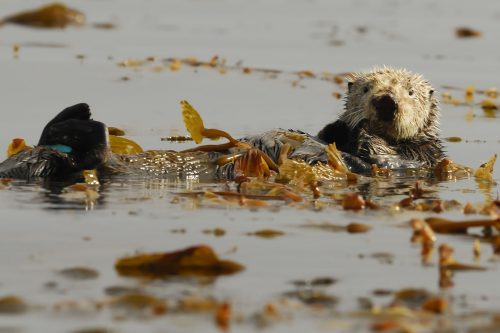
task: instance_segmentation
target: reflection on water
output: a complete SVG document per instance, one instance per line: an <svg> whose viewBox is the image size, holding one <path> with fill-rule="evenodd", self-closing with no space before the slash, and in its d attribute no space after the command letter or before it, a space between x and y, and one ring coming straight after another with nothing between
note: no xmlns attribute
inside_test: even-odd
<svg viewBox="0 0 500 333"><path fill-rule="evenodd" d="M44 209L55 210L87 210L108 208L118 204L136 201L166 198L171 198L179 193L202 193L206 191L214 192L237 193L240 189L236 184L223 180L211 180L196 176L196 172L190 173L176 173L168 177L156 177L146 172L145 176L124 174L100 177L98 186L75 185L75 179L61 180L42 180L29 182L20 180L16 180L11 183L11 188L15 193L20 202L36 206L41 205ZM436 200L445 197L453 196L457 201L471 201L466 197L476 193L475 189L482 193L485 201L490 203L498 194L497 186L494 182L480 181L474 181L470 179L462 179L451 182L438 180L427 172L421 170L394 174L388 177L361 177L357 183L322 182L319 187L322 196L317 200L334 203L329 197L334 197L342 193L355 192L360 193L365 199L369 199L386 206L397 203L402 199L411 195L412 191L419 187L423 188L425 193L418 196L419 199ZM307 201L313 200L312 194L300 188L291 187ZM456 191L455 186L461 186L463 190ZM286 206L289 202L281 201L280 205ZM270 182L270 187L275 183Z"/></svg>

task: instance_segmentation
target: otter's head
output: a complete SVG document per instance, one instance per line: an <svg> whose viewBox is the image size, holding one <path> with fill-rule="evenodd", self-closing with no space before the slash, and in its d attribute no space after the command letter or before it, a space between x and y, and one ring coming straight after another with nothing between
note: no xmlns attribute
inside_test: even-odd
<svg viewBox="0 0 500 333"><path fill-rule="evenodd" d="M396 69L388 67L376 69L369 72L352 74L348 86L348 93L346 97L346 111L340 118L353 128L365 121L370 131L382 137L396 141L410 139L423 134L429 136L437 135L438 129L438 113L437 100L434 96L434 90L429 83L420 76L403 69Z"/></svg>

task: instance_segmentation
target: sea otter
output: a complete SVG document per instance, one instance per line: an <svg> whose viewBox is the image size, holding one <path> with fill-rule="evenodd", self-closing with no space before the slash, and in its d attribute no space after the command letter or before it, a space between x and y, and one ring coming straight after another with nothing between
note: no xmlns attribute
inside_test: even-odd
<svg viewBox="0 0 500 333"><path fill-rule="evenodd" d="M372 164L393 169L415 168L434 165L445 156L439 136L438 118L439 114L438 103L431 85L421 77L406 70L385 67L370 72L353 74L348 86L345 111L336 122L326 125L315 138L304 132L289 130L274 130L240 139L250 146L257 148L277 164L282 155L282 147L287 146L287 158L298 159L310 163L327 162L326 143L336 143L348 168L353 172L370 173ZM236 150L195 152L153 151L132 155L113 154L109 146L106 126L102 123L91 119L88 104L81 103L65 109L45 126L37 146L30 150L22 151L0 163L0 177L22 178L27 179L39 177L63 177L70 174L77 174L83 170L101 168L111 172L148 175L158 177L177 177L182 178L205 175L206 177L230 179L234 176L234 171L230 164L220 168L220 158L226 154L235 155L242 153Z"/></svg>
<svg viewBox="0 0 500 333"><path fill-rule="evenodd" d="M318 133L317 137L326 143L335 143L338 149L346 153L356 156L369 163L374 163L380 166L390 166L395 164L401 166L413 162L420 162L422 166L433 166L445 156L439 134L439 112L438 103L433 88L421 75L415 74L405 69L399 69L388 67L382 67L371 71L352 74L348 83L348 89L345 100L345 110L336 121L327 125Z"/></svg>

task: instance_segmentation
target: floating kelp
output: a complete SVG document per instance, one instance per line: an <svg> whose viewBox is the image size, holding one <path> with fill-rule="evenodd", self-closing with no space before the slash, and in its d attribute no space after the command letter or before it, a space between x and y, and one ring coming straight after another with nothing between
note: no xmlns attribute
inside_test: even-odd
<svg viewBox="0 0 500 333"><path fill-rule="evenodd" d="M233 274L243 270L243 266L235 262L228 260L220 260L213 250L208 245L200 245L173 252L141 254L136 255L119 259L115 264L115 268L120 275L134 277L147 277L156 278L165 277L173 275L188 276L213 276Z"/></svg>
<svg viewBox="0 0 500 333"><path fill-rule="evenodd" d="M20 46L21 45L17 44L18 43L12 45L13 57L14 59L18 59L19 58Z"/></svg>
<svg viewBox="0 0 500 333"><path fill-rule="evenodd" d="M483 271L487 269L481 266L459 263L454 257L454 248L447 244L441 244L438 249L439 257L439 266L441 271Z"/></svg>
<svg viewBox="0 0 500 333"><path fill-rule="evenodd" d="M429 217L424 220L435 232L440 233L467 233L468 228L486 227L489 228L493 227L499 230L500 228L500 219L491 220L491 219L474 220L466 221L453 221L442 218L434 217Z"/></svg>
<svg viewBox="0 0 500 333"><path fill-rule="evenodd" d="M493 179L493 169L497 156L495 153L487 162L483 164L478 168L474 174L475 178L481 180L492 181Z"/></svg>
<svg viewBox="0 0 500 333"><path fill-rule="evenodd" d="M110 22L99 22L92 24L92 26L97 29L107 30L111 30L116 28L116 26L114 23Z"/></svg>
<svg viewBox="0 0 500 333"><path fill-rule="evenodd" d="M445 141L453 143L457 143L462 141L462 138L454 136L450 137L444 138Z"/></svg>
<svg viewBox="0 0 500 333"><path fill-rule="evenodd" d="M226 234L226 230L221 228L215 228L213 229L207 229L203 230L203 233L206 234L211 234L215 236L216 237L220 237L225 235Z"/></svg>
<svg viewBox="0 0 500 333"><path fill-rule="evenodd" d="M218 307L219 303L214 297L199 295L195 294L191 294L182 297L178 302L176 309L176 311L183 312L199 312L214 311Z"/></svg>
<svg viewBox="0 0 500 333"><path fill-rule="evenodd" d="M250 232L246 233L246 235L259 237L260 238L270 239L278 237L285 235L285 233L281 231L272 229L262 229L254 232Z"/></svg>
<svg viewBox="0 0 500 333"><path fill-rule="evenodd" d="M360 223L351 223L346 226L346 231L349 233L365 233L369 231L372 227L368 225Z"/></svg>
<svg viewBox="0 0 500 333"><path fill-rule="evenodd" d="M0 315L11 314L20 314L25 312L28 310L28 306L26 302L21 298L17 296L9 295L10 296L6 296L0 297Z"/></svg>
<svg viewBox="0 0 500 333"><path fill-rule="evenodd" d="M116 316L128 317L133 316L138 317L154 315L157 316L165 314L168 308L166 301L145 293L132 293L120 295L106 302L108 306L112 309Z"/></svg>
<svg viewBox="0 0 500 333"><path fill-rule="evenodd" d="M231 303L227 302L225 302L217 306L214 316L214 320L217 327L223 331L228 331L230 325L232 314L232 308Z"/></svg>
<svg viewBox="0 0 500 333"><path fill-rule="evenodd" d="M80 26L85 25L85 16L84 14L61 3L53 3L34 10L22 12L5 18L2 22L7 23L11 23L33 27L42 28L64 28L69 25Z"/></svg>
<svg viewBox="0 0 500 333"><path fill-rule="evenodd" d="M59 274L64 277L71 279L78 280L85 280L94 279L98 278L99 274L96 270L91 268L85 267L74 267L70 268L66 268L59 271Z"/></svg>
<svg viewBox="0 0 500 333"><path fill-rule="evenodd" d="M344 196L344 197L342 201L342 206L344 210L355 210L355 211L364 209L365 207L365 201L363 197L360 194L356 193L349 193Z"/></svg>
<svg viewBox="0 0 500 333"><path fill-rule="evenodd" d="M122 129L115 127L108 127L108 134L111 135L117 136L121 137L125 135L125 131Z"/></svg>
<svg viewBox="0 0 500 333"><path fill-rule="evenodd" d="M468 27L457 27L455 31L455 35L459 38L472 38L479 37L482 35L481 32L475 29Z"/></svg>
<svg viewBox="0 0 500 333"><path fill-rule="evenodd" d="M214 55L208 60L201 60L195 57L178 58L174 57L163 59L159 62L153 57L149 57L145 59L136 59L132 58L119 61L117 66L131 68L135 70L143 69L150 70L154 72L161 72L167 70L172 72L176 72L184 68L191 68L196 69L201 68L214 70L223 75L229 72L240 73L244 75L259 74L265 75L266 78L274 79L281 75L288 75L297 78L291 82L293 87L305 87L299 83L305 80L317 80L326 81L337 85L341 87L345 86L346 78L351 73L333 73L326 71L318 72L314 72L310 70L286 70L245 66L240 61L233 65L229 64L225 58ZM334 97L340 98L336 93Z"/></svg>
<svg viewBox="0 0 500 333"><path fill-rule="evenodd" d="M111 151L116 154L125 155L133 155L142 153L143 151L142 147L135 142L131 140L121 136L113 135L109 135L109 142Z"/></svg>
<svg viewBox="0 0 500 333"><path fill-rule="evenodd" d="M450 180L457 179L466 178L471 176L473 172L471 168L454 163L452 160L446 158L438 162L434 167L434 174L438 180Z"/></svg>
<svg viewBox="0 0 500 333"><path fill-rule="evenodd" d="M209 145L196 147L195 150L201 151L220 150L228 149L232 147L251 148L249 145L234 139L231 135L224 131L219 129L209 129L205 128L203 121L199 113L186 101L184 100L180 102L184 123L186 128L197 145L202 142L203 138L207 138L213 140L217 140L222 137L225 138L229 141L227 144L214 146Z"/></svg>
<svg viewBox="0 0 500 333"><path fill-rule="evenodd" d="M284 293L284 297L297 300L307 305L317 307L323 307L327 308L334 307L340 300L335 296L327 293L321 290L297 290L293 291Z"/></svg>
<svg viewBox="0 0 500 333"><path fill-rule="evenodd" d="M16 138L12 140L12 141L8 146L7 152L7 156L9 157L14 155L21 151L32 149L32 147L26 145L25 140L22 138Z"/></svg>

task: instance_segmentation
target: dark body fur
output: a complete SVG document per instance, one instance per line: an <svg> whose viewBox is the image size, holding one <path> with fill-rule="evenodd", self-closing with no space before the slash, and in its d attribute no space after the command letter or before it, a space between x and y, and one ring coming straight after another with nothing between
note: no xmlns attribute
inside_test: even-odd
<svg viewBox="0 0 500 333"><path fill-rule="evenodd" d="M406 160L417 161L422 162L423 165L430 166L434 165L445 156L442 144L440 139L436 137L429 137L423 136L399 141L389 140L371 133L366 127L366 123L361 123L356 127L351 129L343 120L338 120L325 126L318 134L318 138L326 143L335 143L338 149L343 152L356 156L369 163L377 163L376 156L391 155L397 155Z"/></svg>

